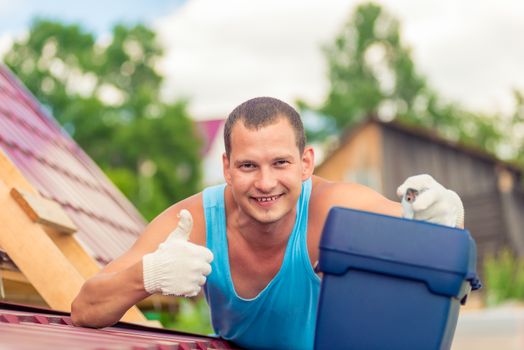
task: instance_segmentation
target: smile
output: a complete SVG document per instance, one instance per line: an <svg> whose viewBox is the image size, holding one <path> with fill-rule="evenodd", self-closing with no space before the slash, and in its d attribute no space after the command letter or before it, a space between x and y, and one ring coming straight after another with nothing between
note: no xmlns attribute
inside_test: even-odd
<svg viewBox="0 0 524 350"><path fill-rule="evenodd" d="M274 195L276 196L260 197L253 197L256 201L261 203L264 202L271 202L276 200L282 196L280 195Z"/></svg>

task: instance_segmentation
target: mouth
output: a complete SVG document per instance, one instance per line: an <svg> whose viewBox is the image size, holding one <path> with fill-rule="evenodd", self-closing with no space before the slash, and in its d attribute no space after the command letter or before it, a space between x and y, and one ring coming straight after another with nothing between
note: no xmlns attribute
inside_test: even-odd
<svg viewBox="0 0 524 350"><path fill-rule="evenodd" d="M283 194L277 194L279 195L267 196L252 196L251 198L258 203L262 205L268 205L273 203L283 196Z"/></svg>

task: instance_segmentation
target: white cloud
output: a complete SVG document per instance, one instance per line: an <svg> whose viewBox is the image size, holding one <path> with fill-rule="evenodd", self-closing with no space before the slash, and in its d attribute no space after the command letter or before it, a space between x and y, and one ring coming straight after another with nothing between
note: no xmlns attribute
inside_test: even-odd
<svg viewBox="0 0 524 350"><path fill-rule="evenodd" d="M467 0L435 2L426 0L418 2L401 2L396 5L392 3L390 7L395 9L403 21L405 38L413 48L414 57L420 70L428 76L431 84L444 96L451 100L459 101L467 107L480 111L509 113L512 106L511 89L516 86L524 90L524 42L521 37L524 27L524 2L513 0L504 0L497 2Z"/></svg>
<svg viewBox="0 0 524 350"><path fill-rule="evenodd" d="M0 13L4 14L2 15L8 14L12 11L17 7L18 7L18 4L15 2L11 0L0 0Z"/></svg>
<svg viewBox="0 0 524 350"><path fill-rule="evenodd" d="M321 103L328 88L325 59L320 49L322 44L330 43L359 0L332 0L325 2L314 0L220 0L191 0L155 23L162 40L167 47L167 54L160 67L167 76L165 96L190 96L192 112L201 118L215 118L226 114L239 103L254 96L269 95L281 98L291 103L298 97L313 103ZM386 9L401 20L404 40L413 48L413 56L421 73L427 76L431 85L447 99L457 101L469 108L489 112L499 111L508 112L512 105L511 90L514 86L524 90L524 41L521 36L524 31L524 2L519 0L501 0L496 2L481 0L380 0ZM31 5L27 0L0 0L0 17L6 20L26 12ZM0 33L0 60L15 39L25 34L14 28Z"/></svg>
<svg viewBox="0 0 524 350"><path fill-rule="evenodd" d="M299 96L318 103L326 88L324 62L320 47L329 41L340 26L340 22L350 10L350 4L346 1L332 1L329 6L317 1L248 1L236 0L220 1L196 0L190 2L173 14L158 22L159 33L168 50L162 69L169 77L166 87L167 96L183 95L192 97L192 107L197 116L206 118L222 116L245 99L260 95L271 95L292 102Z"/></svg>
<svg viewBox="0 0 524 350"><path fill-rule="evenodd" d="M12 45L13 41L14 41L13 36L9 33L5 33L1 35L0 36L0 61L1 61L6 52L7 52Z"/></svg>
<svg viewBox="0 0 524 350"><path fill-rule="evenodd" d="M225 115L239 103L253 96L270 95L292 102L299 97L314 103L321 102L327 89L326 68L320 46L331 41L357 2L348 0L317 1L239 0L192 0L179 9L156 22L160 37L168 48L166 58L160 67L167 75L166 96L186 96L191 98L192 112L201 118L212 118ZM524 32L524 2L516 0L502 0L496 3L484 1L383 0L384 7L402 20L404 39L413 49L413 55L421 72L429 78L430 84L448 99L458 101L470 108L491 112L499 110L506 111L511 106L510 91L513 86L524 88L524 45L520 34Z"/></svg>

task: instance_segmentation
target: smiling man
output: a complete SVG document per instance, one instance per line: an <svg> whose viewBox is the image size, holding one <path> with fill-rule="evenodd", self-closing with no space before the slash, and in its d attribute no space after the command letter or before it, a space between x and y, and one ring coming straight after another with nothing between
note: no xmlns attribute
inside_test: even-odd
<svg viewBox="0 0 524 350"><path fill-rule="evenodd" d="M218 335L249 349L312 349L320 282L312 267L318 258L320 237L324 222L331 207L340 206L396 216L404 215L437 223L463 226L463 208L459 197L454 192L444 188L428 175L420 175L409 178L399 188L399 197L405 197L405 193L418 192L417 200L402 204L387 199L367 187L352 183L334 183L313 175L314 165L314 150L306 145L303 127L299 114L287 104L274 98L262 97L244 102L231 113L225 124L224 139L226 151L223 157L225 184L211 187L170 207L153 220L130 250L85 283L72 305L72 321L79 326L101 327L116 323L129 307L153 293L191 297L197 295L203 285L210 308L213 326Z"/></svg>

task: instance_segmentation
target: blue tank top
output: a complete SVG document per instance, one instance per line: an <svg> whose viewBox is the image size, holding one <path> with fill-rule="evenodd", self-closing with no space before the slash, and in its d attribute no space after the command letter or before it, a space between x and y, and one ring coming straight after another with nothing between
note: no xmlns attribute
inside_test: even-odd
<svg viewBox="0 0 524 350"><path fill-rule="evenodd" d="M224 184L205 189L203 193L203 202L206 224L206 234L207 246L213 253L212 272L208 277L204 290L211 312L212 323L216 334L241 346L250 349L313 349L313 344L318 300L320 288L320 279L314 272L309 259L306 241L309 199L311 191L311 178L302 183L302 190L297 204L295 224L287 245L282 265L279 271L263 290L255 298L247 299L239 297L234 288L229 266L228 246L226 232L226 222L224 200Z"/></svg>

